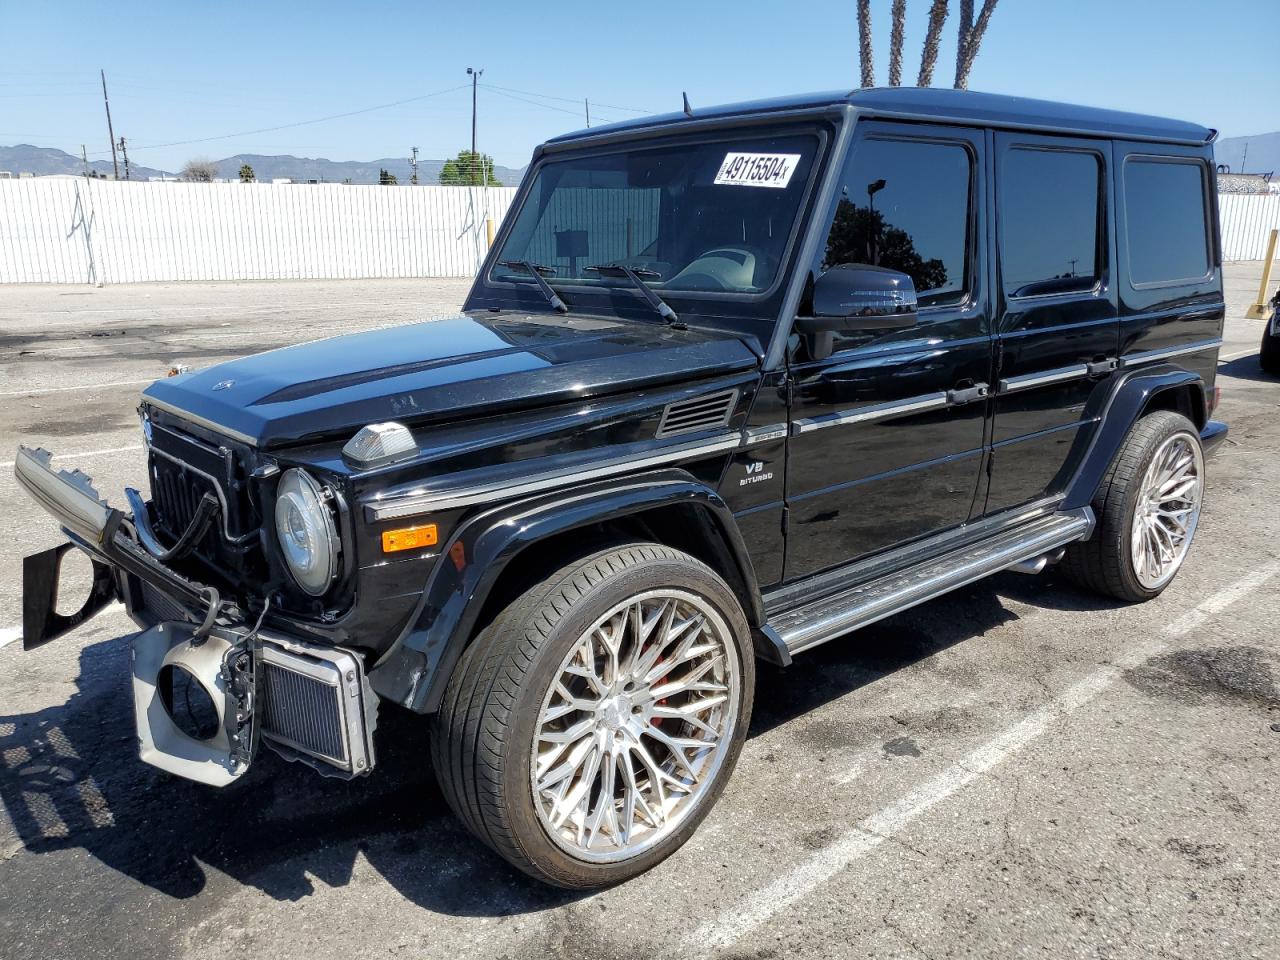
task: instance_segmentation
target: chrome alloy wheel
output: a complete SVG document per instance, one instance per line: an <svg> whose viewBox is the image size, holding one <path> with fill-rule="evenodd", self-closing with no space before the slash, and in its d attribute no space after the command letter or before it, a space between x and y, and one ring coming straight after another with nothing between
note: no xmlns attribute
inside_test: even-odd
<svg viewBox="0 0 1280 960"><path fill-rule="evenodd" d="M727 754L740 709L740 663L727 623L705 599L675 588L644 592L612 608L576 641L543 700L532 745L531 784L538 820L554 842L573 857L592 862L613 862L633 858L675 831L699 803Z"/></svg>
<svg viewBox="0 0 1280 960"><path fill-rule="evenodd" d="M1203 453L1195 438L1184 432L1179 432L1165 440L1156 450L1144 476L1135 507L1131 533L1131 555L1136 577L1144 588L1157 591L1172 579L1188 552L1200 515L1204 475Z"/></svg>

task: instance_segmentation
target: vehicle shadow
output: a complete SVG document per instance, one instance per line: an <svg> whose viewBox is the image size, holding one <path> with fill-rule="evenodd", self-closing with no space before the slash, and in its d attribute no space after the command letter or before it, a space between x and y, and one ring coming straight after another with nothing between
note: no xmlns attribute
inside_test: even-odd
<svg viewBox="0 0 1280 960"><path fill-rule="evenodd" d="M138 761L128 682L128 637L91 644L81 651L77 691L63 704L27 714L0 715L0 798L27 852L38 855L82 849L106 867L170 897L184 901L205 891L212 869L281 901L296 901L314 893L314 881L339 888L348 884L363 859L412 904L447 915L496 917L542 911L571 903L583 894L555 890L522 875L464 831L447 808L430 770L426 719L392 707L381 710L377 734L378 770L374 776L353 781L326 779L265 749L242 780L227 789L209 788L161 773ZM787 671L761 665L752 737L1018 617L1000 598L1016 594L1021 601L1085 610L1097 608L1095 598L1066 589L1033 587L1041 579L1009 575L980 583L805 654ZM76 903L56 903L61 890L48 890L44 906L75 917ZM5 864L8 882L22 883L22 857Z"/></svg>
<svg viewBox="0 0 1280 960"><path fill-rule="evenodd" d="M210 868L283 901L296 901L314 893L313 879L337 888L349 883L360 859L364 859L409 900L427 909L453 915L498 916L544 910L572 901L578 895L552 889L520 874L464 831L450 813L430 771L426 719L397 708L381 709L377 734L378 768L376 775L352 781L329 779L263 749L243 779L225 789L206 787L157 771L138 760L129 684L128 637L96 643L81 650L78 690L64 704L27 714L0 716L0 798L27 852L38 854L81 848L107 867L175 899L194 898L207 888ZM7 883L20 883L22 858L6 863ZM77 905L46 902L47 907L75 917Z"/></svg>
<svg viewBox="0 0 1280 960"><path fill-rule="evenodd" d="M1257 353L1237 358L1227 362L1220 363L1217 369L1218 374L1229 376L1236 379L1273 383L1277 381L1276 377L1263 371Z"/></svg>

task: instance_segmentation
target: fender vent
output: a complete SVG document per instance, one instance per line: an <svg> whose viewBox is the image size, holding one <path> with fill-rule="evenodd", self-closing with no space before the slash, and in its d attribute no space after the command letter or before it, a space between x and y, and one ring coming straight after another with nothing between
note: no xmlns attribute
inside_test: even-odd
<svg viewBox="0 0 1280 960"><path fill-rule="evenodd" d="M733 411L738 394L738 389L732 389L676 402L665 406L656 436L660 438L693 431L726 426Z"/></svg>

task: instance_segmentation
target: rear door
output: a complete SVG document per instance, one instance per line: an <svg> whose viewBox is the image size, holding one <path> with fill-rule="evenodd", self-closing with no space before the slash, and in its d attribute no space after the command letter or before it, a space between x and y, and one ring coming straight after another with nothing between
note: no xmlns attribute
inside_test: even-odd
<svg viewBox="0 0 1280 960"><path fill-rule="evenodd" d="M994 133L996 218L996 382L987 514L1055 497L1069 480L1072 446L1085 441L1093 422L1086 413L1086 403L1099 380L1111 374L1119 351L1119 320L1114 276L1115 248L1110 222L1114 206L1110 173L1111 149L1109 141L1006 133Z"/></svg>
<svg viewBox="0 0 1280 960"><path fill-rule="evenodd" d="M1213 386L1216 370L1216 352L1222 333L1224 310L1221 269L1214 240L1217 218L1213 202L1212 169L1203 147L1116 142L1115 146L1116 180L1121 216L1117 216L1117 236L1120 259L1121 344L1125 365L1171 361L1200 373L1206 385Z"/></svg>
<svg viewBox="0 0 1280 960"><path fill-rule="evenodd" d="M984 457L985 393L992 359L987 317L985 140L981 130L863 121L844 164L837 199L827 216L825 241L812 276L839 264L870 264L900 271L912 276L919 298L918 322L910 329L888 331L851 327L835 332L829 348L816 349L810 335L792 334L788 360L793 392L787 459L788 536L786 554L786 579L805 576L966 522L973 506Z"/></svg>

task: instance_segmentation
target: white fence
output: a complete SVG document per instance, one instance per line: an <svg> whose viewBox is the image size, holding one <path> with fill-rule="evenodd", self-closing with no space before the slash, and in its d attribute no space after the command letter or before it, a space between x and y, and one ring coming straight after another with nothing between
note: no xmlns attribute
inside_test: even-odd
<svg viewBox="0 0 1280 960"><path fill-rule="evenodd" d="M515 188L350 185L133 183L95 180L36 178L0 181L0 283L112 283L153 281L356 278L470 276L476 269L487 248L486 216L498 224L513 200ZM1220 197L1223 254L1225 260L1254 260L1264 258L1267 233L1280 225L1280 196L1224 195Z"/></svg>
<svg viewBox="0 0 1280 960"><path fill-rule="evenodd" d="M498 224L514 197L515 188L314 184L194 184L34 178L25 180L0 180L0 282L111 283L154 281L472 276L487 248L486 216Z"/></svg>
<svg viewBox="0 0 1280 960"><path fill-rule="evenodd" d="M1267 239L1272 228L1280 228L1280 194L1258 195L1220 194L1219 199L1223 259L1229 261L1260 260L1266 257Z"/></svg>

